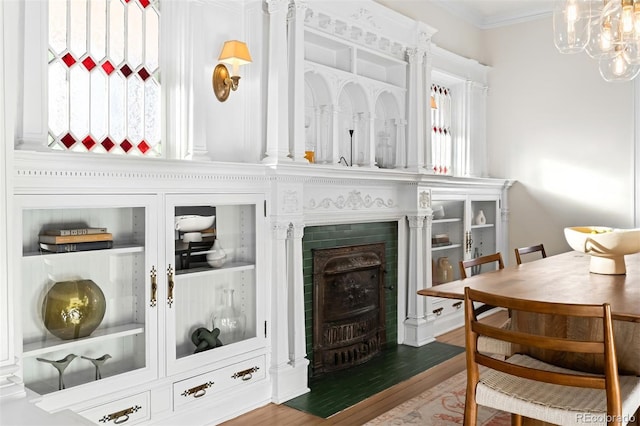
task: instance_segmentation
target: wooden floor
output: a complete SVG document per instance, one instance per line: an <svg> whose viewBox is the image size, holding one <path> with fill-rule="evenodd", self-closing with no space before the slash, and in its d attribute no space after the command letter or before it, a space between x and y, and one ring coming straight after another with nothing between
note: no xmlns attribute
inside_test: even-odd
<svg viewBox="0 0 640 426"><path fill-rule="evenodd" d="M383 413L408 400L465 369L465 363L464 352L428 370L371 397L327 419L323 419L283 405L270 404L245 414L223 424L227 426L250 425L273 426L325 425L361 425ZM464 330L461 328L437 337L438 341L455 345L464 346ZM502 323L508 318L505 310L484 318L486 322L497 325Z"/></svg>

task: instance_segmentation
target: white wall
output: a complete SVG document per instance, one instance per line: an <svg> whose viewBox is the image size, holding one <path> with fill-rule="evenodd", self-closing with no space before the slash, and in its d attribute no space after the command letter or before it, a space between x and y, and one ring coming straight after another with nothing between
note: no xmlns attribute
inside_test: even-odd
<svg viewBox="0 0 640 426"><path fill-rule="evenodd" d="M570 250L564 239L563 227L576 225L601 225L625 228L634 227L634 190L634 158L634 96L633 83L607 83L599 75L597 63L585 54L562 55L554 48L551 16L528 22L484 31L472 27L465 21L452 17L433 3L401 0L376 0L395 10L439 29L433 39L436 44L461 55L470 57L490 66L487 129L488 171L490 176L518 180L509 193L510 215L509 240L510 248L544 243L548 254L554 254ZM508 257L513 264L514 258L511 249Z"/></svg>
<svg viewBox="0 0 640 426"><path fill-rule="evenodd" d="M518 181L510 191L510 246L517 247L542 242L551 254L570 250L563 237L563 227L578 225L601 225L624 228L633 227L634 201L634 144L633 83L607 83L599 75L597 63L585 54L565 55L558 53L553 44L551 17L486 31L485 40L492 71L489 78L488 124L489 171L492 176L509 177Z"/></svg>

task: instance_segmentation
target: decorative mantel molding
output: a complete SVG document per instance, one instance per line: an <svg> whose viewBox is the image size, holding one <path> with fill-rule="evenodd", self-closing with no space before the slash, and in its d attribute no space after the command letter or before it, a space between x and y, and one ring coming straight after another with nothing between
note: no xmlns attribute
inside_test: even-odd
<svg viewBox="0 0 640 426"><path fill-rule="evenodd" d="M306 207L306 208L311 210L320 209L328 209L332 208L358 210L363 208L368 209L379 207L380 208L391 208L395 206L394 199L383 200L380 196L375 198L368 194L363 196L359 190L353 190L345 197L344 195L340 195L335 198L327 197L319 201L311 199Z"/></svg>

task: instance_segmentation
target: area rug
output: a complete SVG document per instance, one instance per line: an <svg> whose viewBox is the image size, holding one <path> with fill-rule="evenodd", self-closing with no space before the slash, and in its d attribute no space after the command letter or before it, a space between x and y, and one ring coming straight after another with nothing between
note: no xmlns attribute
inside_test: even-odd
<svg viewBox="0 0 640 426"><path fill-rule="evenodd" d="M364 425L421 425L438 426L461 425L463 421L465 401L466 371L463 371L443 382L372 420ZM480 406L479 408L477 426L507 426L511 425L510 414L500 411Z"/></svg>
<svg viewBox="0 0 640 426"><path fill-rule="evenodd" d="M395 345L387 348L375 358L364 364L344 370L310 378L309 383L310 392L285 402L285 405L323 418L327 418L380 392L395 385L459 354L464 352L464 348L436 341L418 348L402 345Z"/></svg>

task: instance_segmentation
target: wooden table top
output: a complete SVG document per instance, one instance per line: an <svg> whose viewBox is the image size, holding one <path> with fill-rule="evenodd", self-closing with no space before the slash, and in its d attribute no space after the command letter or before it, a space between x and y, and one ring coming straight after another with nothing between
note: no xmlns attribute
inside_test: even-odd
<svg viewBox="0 0 640 426"><path fill-rule="evenodd" d="M614 319L626 321L640 322L640 253L625 256L627 275L607 275L593 274L589 272L590 256L576 251L561 254L495 271L487 272L460 280L438 285L417 291L418 295L458 299L464 299L464 288L468 286L475 289L502 295L534 300L553 302L595 304L610 303Z"/></svg>

